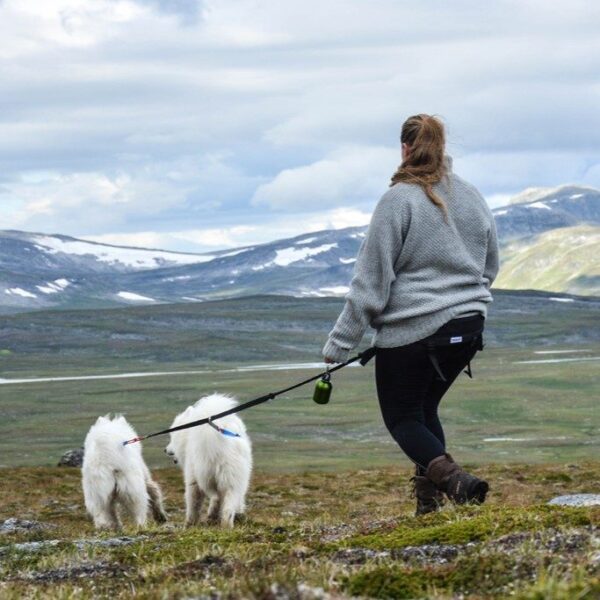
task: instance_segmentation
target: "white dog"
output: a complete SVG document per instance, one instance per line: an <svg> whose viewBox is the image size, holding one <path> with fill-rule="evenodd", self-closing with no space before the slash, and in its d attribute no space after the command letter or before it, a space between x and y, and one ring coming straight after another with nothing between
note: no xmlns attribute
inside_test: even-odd
<svg viewBox="0 0 600 600"><path fill-rule="evenodd" d="M96 528L118 529L121 525L118 511L119 507L129 514L138 527L145 526L149 508L156 522L164 522L167 518L163 508L161 491L157 483L152 480L149 470L143 459L141 444L137 443L124 446L122 442L138 436L123 416L117 415L111 420L110 416L99 417L86 436L82 469L82 484L86 509L92 517Z"/></svg>
<svg viewBox="0 0 600 600"><path fill-rule="evenodd" d="M207 424L172 433L170 442L164 451L181 467L184 477L187 526L197 525L200 521L200 511L205 497L210 498L206 517L208 521L220 520L221 526L232 528L236 514L242 514L245 509L245 498L249 484L252 467L252 456L251 443L242 420L235 414L216 420L214 424L240 436L234 437L224 435ZM217 393L202 398L177 416L171 427L212 416L234 407L238 403L232 398Z"/></svg>

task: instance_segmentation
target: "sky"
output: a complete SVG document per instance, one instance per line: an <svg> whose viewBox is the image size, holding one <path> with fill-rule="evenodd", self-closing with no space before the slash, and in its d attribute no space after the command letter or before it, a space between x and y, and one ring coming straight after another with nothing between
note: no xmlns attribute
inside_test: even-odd
<svg viewBox="0 0 600 600"><path fill-rule="evenodd" d="M511 196L529 187L579 184L600 188L600 3L595 0L412 0L0 0L0 228L63 234L109 243L199 252L259 243L317 230L365 224L400 161L399 134L403 120L420 111L442 116L455 171L478 187L492 208L506 203Z"/></svg>

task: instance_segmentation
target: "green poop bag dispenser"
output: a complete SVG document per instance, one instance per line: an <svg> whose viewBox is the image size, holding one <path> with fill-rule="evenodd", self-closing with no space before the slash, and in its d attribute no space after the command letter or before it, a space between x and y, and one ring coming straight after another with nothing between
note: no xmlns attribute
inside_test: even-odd
<svg viewBox="0 0 600 600"><path fill-rule="evenodd" d="M314 402L318 404L326 404L329 402L332 390L332 384L330 380L330 375L328 371L317 381L314 392L313 397Z"/></svg>

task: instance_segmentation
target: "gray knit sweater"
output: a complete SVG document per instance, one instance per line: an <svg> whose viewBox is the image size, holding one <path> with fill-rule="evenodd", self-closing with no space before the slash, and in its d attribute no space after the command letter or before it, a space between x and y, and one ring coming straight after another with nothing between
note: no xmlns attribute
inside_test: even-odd
<svg viewBox="0 0 600 600"><path fill-rule="evenodd" d="M451 157L446 157L449 177L432 188L444 200L448 210L448 222L444 221L443 211L434 205L418 184L397 183L385 193L375 208L366 236L359 250L350 287L344 307L323 350L323 355L339 362L346 360L350 351L359 344L368 326L376 330L373 342L377 347L393 347L405 345L427 337L448 321L464 313L475 312L487 315L487 304L492 301L490 287L498 272L499 262L497 238L493 216L487 204L475 187L453 173Z"/></svg>

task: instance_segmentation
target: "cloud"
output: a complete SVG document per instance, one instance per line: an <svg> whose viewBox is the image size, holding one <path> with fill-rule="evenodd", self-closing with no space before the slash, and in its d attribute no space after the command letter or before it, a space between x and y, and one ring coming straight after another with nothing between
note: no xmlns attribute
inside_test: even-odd
<svg viewBox="0 0 600 600"><path fill-rule="evenodd" d="M199 158L185 157L177 161L147 164L108 173L98 172L81 172L70 174L61 174L54 171L29 173L18 180L6 182L0 190L0 214L5 227L56 232L74 235L89 235L113 232L116 227L131 231L142 223L163 229L181 223L189 224L191 220L206 221L206 214L235 205L239 197L247 196L260 180L235 170L227 161L227 156L215 154Z"/></svg>
<svg viewBox="0 0 600 600"><path fill-rule="evenodd" d="M252 204L256 206L265 205L277 210L295 208L314 209L320 207L325 208L346 203L370 203L382 194L392 174L399 162L399 150L375 147L352 147L339 149L319 161L291 169L285 169L270 181L259 186L252 199Z"/></svg>
<svg viewBox="0 0 600 600"><path fill-rule="evenodd" d="M143 6L149 6L165 14L174 14L178 15L182 18L184 23L195 23L200 16L203 4L202 0L133 0L137 3Z"/></svg>
<svg viewBox="0 0 600 600"><path fill-rule="evenodd" d="M320 213L297 213L288 218L275 218L266 223L259 220L250 225L246 224L238 224L226 227L189 229L170 231L149 231L126 233L108 233L100 235L86 235L86 239L108 244L196 252L206 252L246 246L254 246L278 239L297 236L306 233L328 229L340 229L348 227L368 225L372 213L361 211L351 207L340 207Z"/></svg>
<svg viewBox="0 0 600 600"><path fill-rule="evenodd" d="M556 186L570 183L600 186L600 169L594 170L587 154L583 152L576 153L558 150L533 152L496 152L468 154L455 160L455 170L478 187L487 196L513 195L528 187Z"/></svg>
<svg viewBox="0 0 600 600"><path fill-rule="evenodd" d="M384 191L398 159L398 135L403 118L420 111L442 114L448 129L449 151L456 159L456 170L476 184L493 203L526 187L576 183L600 185L597 155L600 144L600 89L596 79L600 66L600 4L582 0L516 0L403 3L392 0L327 0L309 5L298 0L46 0L42 2L5 1L0 4L0 194L4 226L52 230L78 235L108 235L192 230L219 231L243 225L272 224L272 237L279 235L282 219L298 217L306 223L339 207L366 215Z"/></svg>

